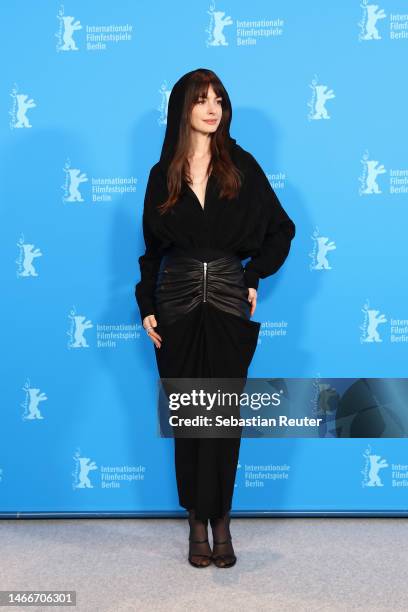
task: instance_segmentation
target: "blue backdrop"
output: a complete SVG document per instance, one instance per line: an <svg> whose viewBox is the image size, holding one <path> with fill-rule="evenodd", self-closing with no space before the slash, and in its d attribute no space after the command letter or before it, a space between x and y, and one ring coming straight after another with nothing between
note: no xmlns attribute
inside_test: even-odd
<svg viewBox="0 0 408 612"><path fill-rule="evenodd" d="M384 0L375 4L360 0L339 3L266 0L149 2L68 1L2 2L1 156L2 382L0 469L0 513L183 513L177 502L172 440L157 437L156 404L157 376L153 345L142 328L134 297L134 285L139 279L138 256L145 251L140 223L148 170L158 159L166 124L167 101L173 84L186 72L201 66L215 70L227 87L233 106L232 136L256 157L298 230L289 257L277 275L261 281L255 319L262 322L259 344L249 372L250 377L323 378L403 377L407 374L408 306L405 276L408 213L407 100L408 11L404 0ZM232 510L239 512L404 512L407 507L408 460L406 438L337 438L324 436L320 439L243 439ZM368 480L364 475L372 458L381 467L378 478Z"/></svg>

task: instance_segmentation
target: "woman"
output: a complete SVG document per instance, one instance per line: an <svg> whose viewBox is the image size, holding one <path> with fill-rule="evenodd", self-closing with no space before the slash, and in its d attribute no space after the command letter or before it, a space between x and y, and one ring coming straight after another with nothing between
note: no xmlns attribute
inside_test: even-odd
<svg viewBox="0 0 408 612"><path fill-rule="evenodd" d="M232 114L230 98L215 72L202 68L187 73L174 85L169 98L166 132L159 162L151 168L144 201L143 224L146 252L139 259L141 279L134 289L144 328L154 344L157 367L161 378L228 377L245 378L257 344L260 322L250 320L256 309L258 281L276 272L286 259L296 227L281 205L266 176L253 156L239 146L229 133ZM206 567L213 561L217 567L231 567L236 561L230 530L230 511L241 438L175 438L175 464L179 503L189 511L189 562L196 567ZM213 533L213 551L208 542L208 519ZM244 268L240 260L250 258Z"/></svg>

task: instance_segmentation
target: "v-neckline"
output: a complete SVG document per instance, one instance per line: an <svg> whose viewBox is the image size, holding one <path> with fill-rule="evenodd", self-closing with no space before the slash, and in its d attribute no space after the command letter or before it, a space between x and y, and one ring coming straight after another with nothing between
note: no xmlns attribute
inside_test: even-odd
<svg viewBox="0 0 408 612"><path fill-rule="evenodd" d="M210 181L212 176L212 172L211 172L208 177L205 190L204 197L204 205L202 205L197 195L194 191L186 181L186 184L188 188L191 192L195 198L202 212L205 212L207 195L209 184Z"/></svg>

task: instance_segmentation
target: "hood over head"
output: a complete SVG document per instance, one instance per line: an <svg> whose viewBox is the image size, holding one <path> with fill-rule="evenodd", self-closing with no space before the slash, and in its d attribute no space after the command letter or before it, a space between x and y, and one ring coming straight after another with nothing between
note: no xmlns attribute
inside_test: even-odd
<svg viewBox="0 0 408 612"><path fill-rule="evenodd" d="M187 84L194 73L198 70L207 71L204 67L185 73L174 85L169 96L167 115L167 124L163 143L159 162L163 169L167 170L174 155L177 142ZM237 141L229 135L229 131L232 117L232 106L227 92L225 90L224 99L227 106L230 112L230 119L226 127L230 146L231 148Z"/></svg>

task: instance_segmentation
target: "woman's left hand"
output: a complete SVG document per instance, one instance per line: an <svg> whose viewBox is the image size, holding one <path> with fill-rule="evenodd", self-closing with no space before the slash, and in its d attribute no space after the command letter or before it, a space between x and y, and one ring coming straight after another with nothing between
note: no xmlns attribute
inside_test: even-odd
<svg viewBox="0 0 408 612"><path fill-rule="evenodd" d="M248 301L250 302L251 306L250 316L252 317L255 311L257 302L257 290L253 288L248 288Z"/></svg>

